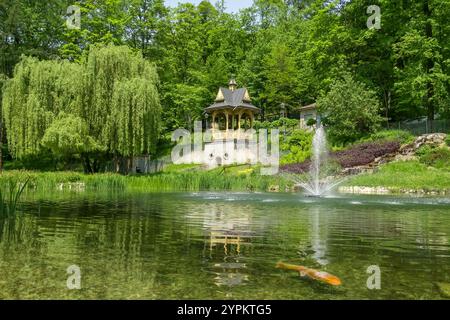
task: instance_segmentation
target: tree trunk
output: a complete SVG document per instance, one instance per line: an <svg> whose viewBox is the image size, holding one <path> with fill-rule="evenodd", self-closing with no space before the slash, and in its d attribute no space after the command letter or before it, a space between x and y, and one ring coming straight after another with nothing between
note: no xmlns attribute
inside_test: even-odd
<svg viewBox="0 0 450 320"><path fill-rule="evenodd" d="M83 160L83 165L84 171L86 174L90 174L93 173L93 172L89 157L86 155L84 155L82 156Z"/></svg>
<svg viewBox="0 0 450 320"><path fill-rule="evenodd" d="M131 172L133 164L133 157L129 156L131 157L128 157L127 162L127 170L126 174L129 174Z"/></svg>
<svg viewBox="0 0 450 320"><path fill-rule="evenodd" d="M114 155L114 159L113 160L115 173L120 173L120 161L118 156L116 155Z"/></svg>
<svg viewBox="0 0 450 320"><path fill-rule="evenodd" d="M387 126L388 130L389 128L389 113L391 105L391 91L389 90L385 90L384 93L384 98L385 110L385 114Z"/></svg>
<svg viewBox="0 0 450 320"><path fill-rule="evenodd" d="M99 172L99 168L100 162L96 157L93 162L93 171L94 173L98 173Z"/></svg>

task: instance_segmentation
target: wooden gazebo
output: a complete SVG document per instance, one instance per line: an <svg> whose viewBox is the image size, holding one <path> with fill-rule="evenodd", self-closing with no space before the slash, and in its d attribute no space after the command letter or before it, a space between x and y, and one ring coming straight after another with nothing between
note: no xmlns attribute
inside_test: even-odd
<svg viewBox="0 0 450 320"><path fill-rule="evenodd" d="M246 130L253 127L255 115L260 113L260 109L251 104L251 99L247 89L245 88L239 88L238 90L236 82L233 78L229 83L229 88L220 88L214 103L205 109L205 113L211 116L210 128L212 129L213 138L224 137L221 133L224 133L226 138L232 138L239 139L241 136L241 128ZM230 137L229 132L233 130L233 137Z"/></svg>

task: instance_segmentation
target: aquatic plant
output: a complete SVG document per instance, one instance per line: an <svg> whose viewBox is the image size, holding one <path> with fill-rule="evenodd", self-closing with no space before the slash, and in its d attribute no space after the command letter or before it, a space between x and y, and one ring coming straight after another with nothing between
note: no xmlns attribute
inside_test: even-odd
<svg viewBox="0 0 450 320"><path fill-rule="evenodd" d="M117 174L100 174L90 175L74 172L27 172L31 179L28 187L40 190L90 190L123 191L125 190L132 191L147 192L170 191L200 191L217 190L240 191L267 191L275 185L280 191L290 187L294 184L280 176L261 176L257 171L241 174L242 166L237 171L230 168L220 171L220 169L208 171L200 170L175 171L163 172L147 175L135 175L125 176ZM5 171L0 177L0 185L21 174L21 171Z"/></svg>
<svg viewBox="0 0 450 320"><path fill-rule="evenodd" d="M23 182L21 179L9 179L6 184L0 185L0 216L13 216L16 212L19 201L26 187L30 180L28 176Z"/></svg>

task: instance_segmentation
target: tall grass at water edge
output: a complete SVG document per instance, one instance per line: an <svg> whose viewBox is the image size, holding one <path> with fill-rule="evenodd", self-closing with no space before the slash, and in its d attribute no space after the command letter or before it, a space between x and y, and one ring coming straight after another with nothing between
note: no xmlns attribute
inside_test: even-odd
<svg viewBox="0 0 450 320"><path fill-rule="evenodd" d="M219 190L230 191L268 191L275 187L280 190L284 190L291 187L292 183L279 176L264 176L254 173L242 174L230 173L226 173L217 170L207 171L165 172L149 175L129 176L125 176L117 174L103 174L87 175L75 172L27 172L30 179L27 189L52 190L58 189L63 190L69 189L74 191L93 190L117 190L158 192L159 191L215 191ZM0 175L0 184L19 175L24 174L20 171L8 171Z"/></svg>

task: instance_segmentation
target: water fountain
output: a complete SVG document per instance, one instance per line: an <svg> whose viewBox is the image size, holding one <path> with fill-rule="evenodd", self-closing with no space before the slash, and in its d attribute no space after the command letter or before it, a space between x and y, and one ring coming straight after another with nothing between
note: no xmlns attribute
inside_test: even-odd
<svg viewBox="0 0 450 320"><path fill-rule="evenodd" d="M334 177L330 176L330 166L326 136L324 128L320 125L316 130L313 138L311 162L309 172L305 175L293 176L289 177L296 182L298 186L305 190L308 196L320 197L329 194L333 188L342 182L342 179L337 179Z"/></svg>

